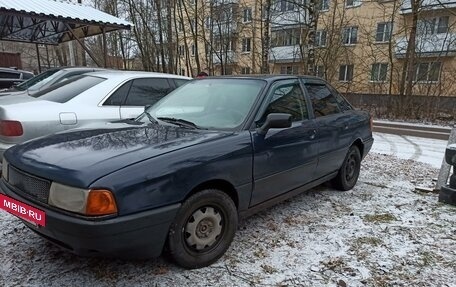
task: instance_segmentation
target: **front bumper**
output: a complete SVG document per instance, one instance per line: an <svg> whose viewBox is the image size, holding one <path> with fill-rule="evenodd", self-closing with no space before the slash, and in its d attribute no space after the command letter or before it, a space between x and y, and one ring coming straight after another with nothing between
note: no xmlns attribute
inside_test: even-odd
<svg viewBox="0 0 456 287"><path fill-rule="evenodd" d="M38 227L23 220L24 224L41 236L53 243L73 253L84 256L110 257L132 259L141 259L157 257L161 254L166 240L169 228L181 204L177 204L129 215L105 219L88 219L57 211L46 206L37 204L18 195L0 180L0 191L8 196L24 203L42 210L46 213L46 227Z"/></svg>
<svg viewBox="0 0 456 287"><path fill-rule="evenodd" d="M0 163L3 159L3 155L6 150L11 147L17 144L12 144L1 142L0 143Z"/></svg>

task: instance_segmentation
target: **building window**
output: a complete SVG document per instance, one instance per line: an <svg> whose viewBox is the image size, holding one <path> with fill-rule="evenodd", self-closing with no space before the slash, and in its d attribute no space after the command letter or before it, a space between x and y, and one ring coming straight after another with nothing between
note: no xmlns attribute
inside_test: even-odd
<svg viewBox="0 0 456 287"><path fill-rule="evenodd" d="M315 70L315 74L316 76L321 78L325 78L325 67L323 65L319 65L317 66L316 66Z"/></svg>
<svg viewBox="0 0 456 287"><path fill-rule="evenodd" d="M361 1L357 0L346 0L345 4L345 8L346 7L348 8L357 6L361 5Z"/></svg>
<svg viewBox="0 0 456 287"><path fill-rule="evenodd" d="M329 10L330 0L320 0L319 5L319 10L321 11L325 11Z"/></svg>
<svg viewBox="0 0 456 287"><path fill-rule="evenodd" d="M219 52L222 51L234 51L236 48L234 39L227 38L223 38L217 37L218 38L214 39L214 50Z"/></svg>
<svg viewBox="0 0 456 287"><path fill-rule="evenodd" d="M354 65L340 65L339 76L339 81L348 82L352 81L353 79L353 73Z"/></svg>
<svg viewBox="0 0 456 287"><path fill-rule="evenodd" d="M358 27L348 27L343 29L342 42L343 44L348 45L352 45L357 43L357 37Z"/></svg>
<svg viewBox="0 0 456 287"><path fill-rule="evenodd" d="M242 52L250 52L251 50L251 38L243 38L242 41Z"/></svg>
<svg viewBox="0 0 456 287"><path fill-rule="evenodd" d="M417 64L415 70L415 75L414 80L417 82L435 82L439 81L440 72L442 64L441 62L423 62Z"/></svg>
<svg viewBox="0 0 456 287"><path fill-rule="evenodd" d="M245 8L243 11L243 23L247 23L252 21L252 8Z"/></svg>
<svg viewBox="0 0 456 287"><path fill-rule="evenodd" d="M301 35L300 36L301 30L298 28L294 29L291 29L272 31L271 35L272 37L272 47L291 46L299 44Z"/></svg>
<svg viewBox="0 0 456 287"><path fill-rule="evenodd" d="M377 26L375 41L378 42L387 42L391 40L392 24L391 22L385 22L383 23L378 23Z"/></svg>
<svg viewBox="0 0 456 287"><path fill-rule="evenodd" d="M191 27L192 31L195 31L196 29L196 23L195 19L191 19L190 22Z"/></svg>
<svg viewBox="0 0 456 287"><path fill-rule="evenodd" d="M230 22L234 20L234 11L232 6L228 7L224 7L222 11L220 11L219 20L220 23L226 23Z"/></svg>
<svg viewBox="0 0 456 287"><path fill-rule="evenodd" d="M191 47L191 56L195 56L196 54L196 48L195 44L192 44Z"/></svg>
<svg viewBox="0 0 456 287"><path fill-rule="evenodd" d="M315 46L318 47L324 47L326 46L327 32L328 31L322 30L318 31L316 31L315 38Z"/></svg>
<svg viewBox="0 0 456 287"><path fill-rule="evenodd" d="M372 65L371 76L371 81L376 82L382 82L386 81L387 77L388 64L386 63L375 63Z"/></svg>
<svg viewBox="0 0 456 287"><path fill-rule="evenodd" d="M268 5L262 5L261 10L261 19L265 20L269 19L269 17L270 11L268 11L267 6Z"/></svg>
<svg viewBox="0 0 456 287"><path fill-rule="evenodd" d="M278 0L276 4L277 6L276 10L281 11L279 12L292 11L295 9L295 3L294 1L286 0Z"/></svg>
<svg viewBox="0 0 456 287"><path fill-rule="evenodd" d="M178 52L179 56L184 56L185 54L185 47L184 45L180 45L178 48Z"/></svg>
<svg viewBox="0 0 456 287"><path fill-rule="evenodd" d="M251 72L250 71L250 67L243 67L241 70L241 74L250 74Z"/></svg>
<svg viewBox="0 0 456 287"><path fill-rule="evenodd" d="M417 32L421 35L426 35L439 34L446 33L448 32L449 24L449 16L441 16L443 17L438 17L426 19L422 19L418 21Z"/></svg>
<svg viewBox="0 0 456 287"><path fill-rule="evenodd" d="M288 66L281 66L281 70L280 73L283 74L287 74L292 75L290 74L297 75L299 74L299 66L294 65L290 65Z"/></svg>
<svg viewBox="0 0 456 287"><path fill-rule="evenodd" d="M184 28L183 22L179 21L178 24L178 31L181 32L185 29Z"/></svg>

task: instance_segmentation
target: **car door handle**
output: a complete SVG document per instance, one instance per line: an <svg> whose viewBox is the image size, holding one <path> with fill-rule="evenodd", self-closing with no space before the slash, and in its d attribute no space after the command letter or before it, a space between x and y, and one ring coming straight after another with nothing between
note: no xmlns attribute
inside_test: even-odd
<svg viewBox="0 0 456 287"><path fill-rule="evenodd" d="M316 129L314 129L311 131L310 138L311 140L315 139L316 135L316 131L317 133Z"/></svg>

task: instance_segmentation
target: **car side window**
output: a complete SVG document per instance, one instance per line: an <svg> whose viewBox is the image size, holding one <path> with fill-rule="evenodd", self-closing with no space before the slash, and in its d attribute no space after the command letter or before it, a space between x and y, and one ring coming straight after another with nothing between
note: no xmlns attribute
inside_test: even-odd
<svg viewBox="0 0 456 287"><path fill-rule="evenodd" d="M268 114L273 113L286 113L292 115L292 122L301 121L308 118L308 115L306 103L304 99L304 95L301 87L298 82L289 83L277 84L271 88L270 93L268 97L268 103L266 109L261 118L258 122L261 125L265 120Z"/></svg>
<svg viewBox="0 0 456 287"><path fill-rule="evenodd" d="M34 75L30 73L23 73L22 75L22 79L26 80L30 79L34 77Z"/></svg>
<svg viewBox="0 0 456 287"><path fill-rule="evenodd" d="M189 82L189 80L183 79L174 79L174 80L176 87L179 87Z"/></svg>
<svg viewBox="0 0 456 287"><path fill-rule="evenodd" d="M335 97L337 102L338 103L341 110L344 111L353 110L353 108L345 98L336 91L333 89L331 89L332 93Z"/></svg>
<svg viewBox="0 0 456 287"><path fill-rule="evenodd" d="M341 111L338 104L336 99L334 96L325 84L306 83L305 87L307 90L313 106L314 114L316 118L330 115L340 113Z"/></svg>
<svg viewBox="0 0 456 287"><path fill-rule="evenodd" d="M130 89L125 105L130 106L143 106L152 105L169 93L172 90L167 79L153 78L145 78L143 79L135 79Z"/></svg>
<svg viewBox="0 0 456 287"><path fill-rule="evenodd" d="M12 72L0 72L0 78L9 79L19 79L20 77L20 73Z"/></svg>
<svg viewBox="0 0 456 287"><path fill-rule="evenodd" d="M111 95L103 104L103 106L119 106L123 104L127 96L133 81L128 81L128 82L124 84L114 92Z"/></svg>

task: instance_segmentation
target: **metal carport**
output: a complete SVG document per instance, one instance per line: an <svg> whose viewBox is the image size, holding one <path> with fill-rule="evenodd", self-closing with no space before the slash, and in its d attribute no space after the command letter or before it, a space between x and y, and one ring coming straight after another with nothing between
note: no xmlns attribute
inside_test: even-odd
<svg viewBox="0 0 456 287"><path fill-rule="evenodd" d="M0 40L22 42L39 44L54 45L73 40L76 40L98 66L106 66L107 51L105 33L122 29L131 29L131 23L91 7L62 1L42 0L0 0ZM103 65L99 63L81 40L83 38L103 34L104 60Z"/></svg>

